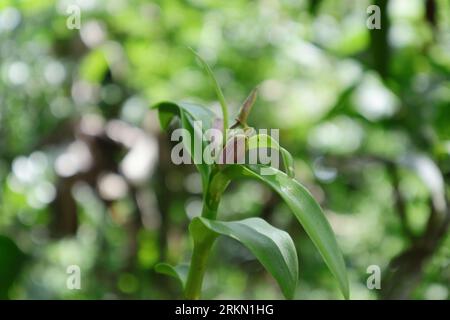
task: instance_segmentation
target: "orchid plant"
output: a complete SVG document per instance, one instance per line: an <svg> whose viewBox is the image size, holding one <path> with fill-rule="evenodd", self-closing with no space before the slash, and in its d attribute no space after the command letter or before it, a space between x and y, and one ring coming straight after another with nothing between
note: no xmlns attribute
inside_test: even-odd
<svg viewBox="0 0 450 320"><path fill-rule="evenodd" d="M340 290L345 298L349 298L349 288L344 260L332 230L321 208L307 189L294 178L293 159L289 152L268 135L259 134L247 124L247 119L256 99L256 90L253 90L243 104L233 124L229 125L228 107L221 89L211 69L205 61L194 52L211 79L221 107L222 117L219 126L224 134L224 138L219 147L220 153L216 157L220 160L213 163L196 162L196 167L202 177L203 205L201 214L190 221L189 231L193 241L193 249L190 264L174 266L162 262L156 266L156 271L174 277L180 281L186 299L197 299L201 297L202 284L209 254L216 239L220 236L230 237L238 241L249 250L275 279L285 297L289 299L293 298L297 285L299 274L299 267L297 253L294 242L288 233L273 226L263 219L256 217L235 221L222 221L218 215L218 208L221 198L231 181L237 179L255 179L267 185L281 197L300 223L320 253L324 261L338 282ZM158 110L159 120L163 129L168 129L174 118L178 118L182 127L191 134L190 139L202 139L202 150L207 146L201 135L207 130L216 127L218 122L214 112L205 107L190 103L161 102L152 107ZM281 156L284 172L268 164L255 164L241 163L234 155L234 161L221 161L238 140L244 143L245 153L263 148L278 152ZM194 155L193 142L183 144L190 156ZM201 121L203 133L195 128L195 121ZM266 170L264 175L261 170Z"/></svg>

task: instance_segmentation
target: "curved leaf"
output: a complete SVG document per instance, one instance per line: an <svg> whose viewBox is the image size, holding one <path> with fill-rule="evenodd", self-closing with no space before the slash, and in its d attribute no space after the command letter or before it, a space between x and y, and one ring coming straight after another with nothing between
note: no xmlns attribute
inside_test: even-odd
<svg viewBox="0 0 450 320"><path fill-rule="evenodd" d="M151 109L158 109L160 119L160 123L163 129L167 129L170 122L174 116L180 116L180 113L183 112L189 114L193 120L201 121L203 126L204 130L211 128L215 115L211 110L203 106L191 103L183 102L177 103L164 101L151 106Z"/></svg>
<svg viewBox="0 0 450 320"><path fill-rule="evenodd" d="M183 137L183 142L193 161L201 174L204 185L207 183L210 171L210 166L204 162L202 158L198 159L194 159L195 151L195 145L194 140L202 142L201 148L201 152L196 154L201 157L203 156L203 151L206 145L206 141L203 140L203 133L212 127L216 115L210 110L202 106L190 103L183 103L162 102L150 107L153 109L158 109L159 120L162 128L167 129L170 123L175 116L180 117L182 128L187 129L191 137ZM200 121L202 127L195 126L195 121ZM187 139L190 138L189 144L187 144Z"/></svg>
<svg viewBox="0 0 450 320"><path fill-rule="evenodd" d="M259 218L252 218L236 221L226 222L208 219L200 217L195 217L192 222L193 237L206 235L209 231L216 235L224 235L232 238L240 242L250 250L261 263L273 276L277 281L284 295L288 298L292 298L294 294L298 278L298 260L296 250L293 242L289 234L272 226L265 221Z"/></svg>
<svg viewBox="0 0 450 320"><path fill-rule="evenodd" d="M250 165L246 166L240 165L228 165L223 171L230 179L237 178L255 178L267 184L281 196L299 221L319 251L328 267L338 281L341 291L346 299L349 299L349 288L345 264L344 260L330 225L320 207L307 189L295 180L291 178L284 173L274 168L270 168L272 175L261 175L259 171L263 168L267 170L267 166L255 165Z"/></svg>
<svg viewBox="0 0 450 320"><path fill-rule="evenodd" d="M213 86L216 92L217 97L221 106L221 108L223 116L224 130L227 129L228 125L228 108L226 103L225 98L219 84L212 71L209 65L203 59L198 53L191 48L189 48L201 63L206 72L210 78L213 84Z"/></svg>
<svg viewBox="0 0 450 320"><path fill-rule="evenodd" d="M183 264L176 266L175 267L167 263L158 263L155 267L155 271L161 274L167 275L172 277L178 280L184 289L186 282L189 269L189 265L185 264Z"/></svg>
<svg viewBox="0 0 450 320"><path fill-rule="evenodd" d="M282 156L283 162L284 167L287 174L290 178L295 178L294 161L294 160L291 154L285 149L281 147L280 148L280 152Z"/></svg>
<svg viewBox="0 0 450 320"><path fill-rule="evenodd" d="M254 135L248 138L247 146L249 150L263 148L272 148L280 152L283 161L284 169L289 177L295 177L294 167L294 163L292 155L285 149L279 145L279 143L270 136L266 134L257 134L259 135Z"/></svg>

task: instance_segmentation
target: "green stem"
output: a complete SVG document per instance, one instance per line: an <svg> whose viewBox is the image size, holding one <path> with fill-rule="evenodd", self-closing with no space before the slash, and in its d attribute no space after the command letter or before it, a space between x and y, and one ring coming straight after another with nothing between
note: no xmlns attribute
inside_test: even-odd
<svg viewBox="0 0 450 320"><path fill-rule="evenodd" d="M185 289L185 295L186 299L199 299L201 294L203 279L205 273L207 260L210 252L213 241L205 239L205 241L199 242L194 243L193 255L192 255L190 267Z"/></svg>
<svg viewBox="0 0 450 320"><path fill-rule="evenodd" d="M226 136L226 131L228 128L228 111L226 106L221 102L222 113L223 117L223 126L224 133Z"/></svg>
<svg viewBox="0 0 450 320"><path fill-rule="evenodd" d="M208 189L204 197L203 202L202 217L210 219L216 219L217 212L221 197L223 193L229 184L230 181L228 177L221 172L216 169L211 175L212 177L208 185Z"/></svg>
<svg viewBox="0 0 450 320"><path fill-rule="evenodd" d="M215 238L214 236L206 236L199 239L194 239L194 246L187 280L184 293L186 299L198 299L200 298L203 279L205 273L207 260L213 243ZM208 185L208 189L204 198L202 213L202 217L210 219L215 219L217 215L217 211L222 193L225 190L229 183L229 179L219 171L219 172L213 174L211 181Z"/></svg>

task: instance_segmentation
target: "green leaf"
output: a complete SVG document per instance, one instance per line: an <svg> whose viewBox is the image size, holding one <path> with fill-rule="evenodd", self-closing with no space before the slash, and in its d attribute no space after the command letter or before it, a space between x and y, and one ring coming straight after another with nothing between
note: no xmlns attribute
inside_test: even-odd
<svg viewBox="0 0 450 320"><path fill-rule="evenodd" d="M292 155L285 149L280 146L277 141L270 136L266 134L260 134L249 137L247 144L249 150L256 150L260 148L272 148L280 152L283 163L284 168L286 172L289 177L295 177L294 167L294 163Z"/></svg>
<svg viewBox="0 0 450 320"><path fill-rule="evenodd" d="M203 140L203 133L212 127L215 115L212 111L202 106L190 103L183 103L162 102L150 107L153 109L158 109L159 120L162 128L167 129L173 118L176 116L180 118L182 127L188 131L190 135L190 146L187 143L189 137L184 136L182 138L188 152L193 160L195 155L194 148L195 147L194 140L202 141L201 151L199 155L201 157L203 156L203 151L207 144L207 142ZM202 177L203 186L205 186L209 178L211 167L207 164L200 157L199 161L192 161L194 162ZM195 127L194 121L200 121L202 126L201 132L198 127Z"/></svg>
<svg viewBox="0 0 450 320"><path fill-rule="evenodd" d="M260 165L250 165L246 166L233 164L227 166L222 173L226 175L231 179L240 178L253 178L261 181L267 184L280 195L299 221L319 251L328 267L338 281L341 291L347 300L349 297L349 288L345 264L344 260L331 227L319 205L305 187L279 170ZM260 172L263 168L271 171L272 175L261 175Z"/></svg>
<svg viewBox="0 0 450 320"><path fill-rule="evenodd" d="M176 266L175 267L167 263L158 263L155 267L155 271L161 274L167 275L172 277L178 280L183 288L184 288L186 283L189 269L189 265L187 264L183 264Z"/></svg>
<svg viewBox="0 0 450 320"><path fill-rule="evenodd" d="M151 106L151 109L158 109L159 113L159 118L162 129L167 129L167 128L174 116L180 117L182 113L189 114L193 120L201 121L204 129L206 130L212 127L213 121L215 118L215 114L209 109L203 106L191 103L182 102L178 103L164 101Z"/></svg>
<svg viewBox="0 0 450 320"><path fill-rule="evenodd" d="M298 260L296 250L293 242L289 234L272 226L265 221L259 218L252 218L236 221L226 222L208 219L200 217L195 217L191 224L194 237L204 237L208 232L212 232L215 236L222 235L230 237L240 242L251 251L266 269L271 273L278 283L285 297L292 298L295 292L298 278Z"/></svg>
<svg viewBox="0 0 450 320"><path fill-rule="evenodd" d="M294 160L291 154L285 149L281 147L280 148L280 154L281 152L284 168L287 174L290 178L295 178L294 161Z"/></svg>
<svg viewBox="0 0 450 320"><path fill-rule="evenodd" d="M212 71L210 67L203 59L200 55L191 48L189 48L201 63L203 67L206 71L212 82L217 96L221 106L223 117L224 129L228 128L228 110L224 95L223 94L219 84Z"/></svg>

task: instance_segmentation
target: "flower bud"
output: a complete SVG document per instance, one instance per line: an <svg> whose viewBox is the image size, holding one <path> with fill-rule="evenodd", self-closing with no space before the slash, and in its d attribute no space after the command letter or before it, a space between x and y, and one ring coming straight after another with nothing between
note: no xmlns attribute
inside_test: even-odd
<svg viewBox="0 0 450 320"><path fill-rule="evenodd" d="M241 164L245 163L246 143L246 136L242 134L239 134L234 136L228 140L225 146L222 150L218 160L218 164Z"/></svg>

